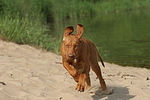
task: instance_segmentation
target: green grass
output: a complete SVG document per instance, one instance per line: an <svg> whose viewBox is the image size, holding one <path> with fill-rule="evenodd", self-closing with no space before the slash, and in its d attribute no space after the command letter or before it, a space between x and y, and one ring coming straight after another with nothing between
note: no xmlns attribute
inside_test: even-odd
<svg viewBox="0 0 150 100"><path fill-rule="evenodd" d="M107 14L123 12L140 9L150 9L150 5L149 0L0 0L0 35L7 40L15 42L19 44L28 44L33 46L37 46L45 49L53 51L58 52L59 46L61 41L61 37L58 41L57 39L59 39L54 35L58 32L63 33L58 28L60 25L60 23L64 23L68 21L72 21L75 22L76 20L91 16L103 15Z"/></svg>
<svg viewBox="0 0 150 100"><path fill-rule="evenodd" d="M57 46L58 44L56 41L54 45L54 43L53 41L57 40L54 38L49 34L44 34L50 29L47 29L48 22L52 21L50 20L52 19L47 19L51 17L49 13L47 13L47 18L45 12L41 10L43 10L47 7L43 4L45 7L40 7L42 6L38 0L31 0L30 2L26 2L26 0L15 1L9 0L0 0L1 9L0 24L0 35L4 37L6 40L15 42L19 44L28 44L33 46L37 46L46 49L46 50L57 51L55 45L56 44Z"/></svg>

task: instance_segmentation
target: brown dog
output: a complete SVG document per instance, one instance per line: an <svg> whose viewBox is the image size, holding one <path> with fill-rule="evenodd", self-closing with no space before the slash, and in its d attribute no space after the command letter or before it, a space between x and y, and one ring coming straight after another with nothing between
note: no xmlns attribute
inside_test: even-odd
<svg viewBox="0 0 150 100"><path fill-rule="evenodd" d="M82 38L83 31L84 29L82 25L78 24L77 27L77 32L76 34L72 34L72 33L74 30L72 26L67 27L64 31L63 39L61 48L62 58L63 65L64 67L74 79L77 82L76 89L77 90L81 92L82 92L87 89L91 86L90 78L89 76L90 66L91 66L93 71L95 72L98 77L100 81L100 86L101 84L102 90L106 93L104 94L108 94L107 92L107 88L104 80L102 77L101 71L97 61L97 57L98 57L104 67L104 64L94 44L90 41L84 38Z"/></svg>

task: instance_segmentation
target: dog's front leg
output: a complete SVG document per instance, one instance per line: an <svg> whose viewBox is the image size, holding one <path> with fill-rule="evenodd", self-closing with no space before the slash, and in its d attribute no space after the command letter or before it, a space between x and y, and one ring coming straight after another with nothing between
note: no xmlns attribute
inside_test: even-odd
<svg viewBox="0 0 150 100"><path fill-rule="evenodd" d="M81 62L79 63L75 66L76 68L77 70L78 68L78 78L77 76L78 80L76 87L76 91L77 90L81 92L84 92L85 88L85 83L86 77L87 77L85 73L85 69L83 68L85 68L84 63Z"/></svg>
<svg viewBox="0 0 150 100"><path fill-rule="evenodd" d="M85 86L85 84L86 74L82 73L81 75L80 73L78 80L79 78L79 80L76 86L76 90L81 91L79 92L84 92Z"/></svg>
<svg viewBox="0 0 150 100"><path fill-rule="evenodd" d="M78 72L77 73L77 69L76 69L71 65L67 62L63 62L63 65L64 67L69 73L72 77L76 76Z"/></svg>
<svg viewBox="0 0 150 100"><path fill-rule="evenodd" d="M76 87L76 91L77 90L81 92L84 92L85 84L86 75L87 74L83 73L84 69L84 67L80 65L81 66L77 65L74 66L69 64L70 63L64 62L63 61L63 65L64 67L74 79L77 83ZM78 68L76 67L78 66Z"/></svg>

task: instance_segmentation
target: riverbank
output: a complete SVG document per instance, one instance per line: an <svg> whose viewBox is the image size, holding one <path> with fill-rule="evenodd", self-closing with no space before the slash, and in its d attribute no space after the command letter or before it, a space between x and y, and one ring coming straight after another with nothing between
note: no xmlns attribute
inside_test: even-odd
<svg viewBox="0 0 150 100"><path fill-rule="evenodd" d="M81 23L82 22L77 22L81 19L85 19L85 17L89 17L90 18L93 16L104 15L102 16L107 15L111 16L112 13L117 13L134 11L143 10L149 10L150 7L149 0L132 0L134 1L128 0L121 0L123 1L117 0L73 0L68 2L68 0L59 1L53 0L29 0L28 2L25 0L17 1L7 0L0 0L0 34L7 40L15 42L19 44L26 44L34 46L37 46L48 50L57 52L58 50L58 43L59 45L61 38L59 41L55 39L52 35L62 32L65 27L63 24L60 28L61 23L69 22L66 24L69 25L72 23L74 24ZM62 33L61 35L58 37L61 37Z"/></svg>
<svg viewBox="0 0 150 100"><path fill-rule="evenodd" d="M114 89L114 92L110 95L96 95L94 92L98 90L99 86L98 80L97 80L95 75L92 71L90 72L91 76L92 86L91 90L83 93L78 92L74 90L75 86L75 82L74 81L67 72L62 66L61 61L61 56L53 53L40 50L34 48L27 45L19 45L11 42L7 42L0 40L0 95L0 99L11 100L66 100L70 100L71 97L74 100L130 100L150 100L150 94L150 70L145 68L123 67L118 65L107 63L105 62L106 66L105 68L101 67L103 76L106 82L109 89Z"/></svg>

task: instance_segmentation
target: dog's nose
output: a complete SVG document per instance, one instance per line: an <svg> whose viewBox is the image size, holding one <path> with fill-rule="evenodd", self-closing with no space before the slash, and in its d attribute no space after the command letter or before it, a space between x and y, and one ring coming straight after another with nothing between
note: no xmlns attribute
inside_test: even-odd
<svg viewBox="0 0 150 100"><path fill-rule="evenodd" d="M72 54L67 55L71 58L73 58L75 56Z"/></svg>

